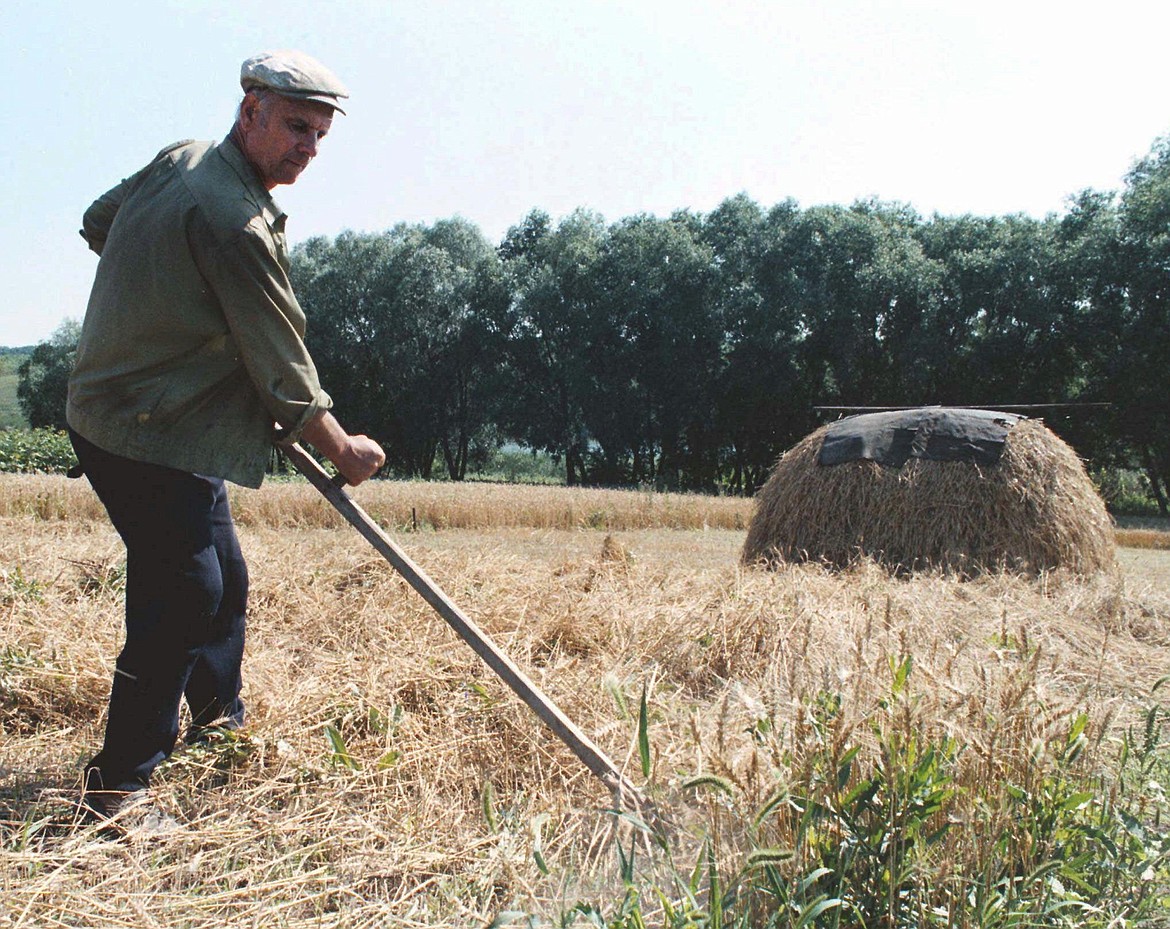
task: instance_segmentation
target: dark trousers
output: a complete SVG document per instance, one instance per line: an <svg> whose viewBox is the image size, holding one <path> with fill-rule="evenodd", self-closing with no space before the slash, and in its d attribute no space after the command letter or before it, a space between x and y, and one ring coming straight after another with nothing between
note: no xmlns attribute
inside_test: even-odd
<svg viewBox="0 0 1170 929"><path fill-rule="evenodd" d="M72 431L70 435L81 466L127 548L125 644L116 662L103 747L87 766L86 789L133 790L147 786L152 770L173 751L178 736L180 703L185 698L192 717L189 741L211 724L235 729L244 721L244 707L240 697L248 575L231 518L224 481L111 455Z"/></svg>

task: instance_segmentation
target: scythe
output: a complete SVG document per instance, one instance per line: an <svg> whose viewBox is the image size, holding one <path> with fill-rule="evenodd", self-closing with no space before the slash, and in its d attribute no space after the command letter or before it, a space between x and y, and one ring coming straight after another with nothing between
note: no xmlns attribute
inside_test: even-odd
<svg viewBox="0 0 1170 929"><path fill-rule="evenodd" d="M339 475L334 479L296 443L281 449L293 464L325 497L332 505L432 607L447 623L520 698L537 714L559 739L566 744L587 768L611 790L618 807L654 813L653 808L635 785L616 766L515 664L401 549L343 489L344 479Z"/></svg>

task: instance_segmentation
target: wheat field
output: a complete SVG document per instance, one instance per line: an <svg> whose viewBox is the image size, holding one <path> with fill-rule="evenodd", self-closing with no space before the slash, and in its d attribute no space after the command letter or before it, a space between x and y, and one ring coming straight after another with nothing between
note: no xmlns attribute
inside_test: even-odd
<svg viewBox="0 0 1170 929"><path fill-rule="evenodd" d="M629 832L603 788L442 622L306 484L288 483L233 497L252 580L245 686L249 723L244 735L205 750L181 750L159 771L152 795L158 819L114 842L70 821L82 763L96 750L121 622L121 548L84 481L4 476L0 489L0 926L379 926L487 925L507 910L552 920L579 902L620 896L613 842ZM991 576L964 583L936 573L895 580L870 563L839 574L809 564L762 572L737 563L752 505L744 500L542 488L408 484L363 486L353 496L396 535L405 550L656 803L665 815L677 860L693 863L717 820L728 867L751 841L727 810L757 810L776 789L777 779L827 739L856 745L861 757L880 755L875 719L966 746L956 765L958 783L988 783L1023 775L1081 712L1089 719L1084 763L1106 778L1120 739L1164 693L1156 685L1170 667L1170 555L1154 548L1121 549L1119 572L1092 578ZM890 672L908 661L913 698L890 707ZM688 784L705 775L727 786L723 810ZM1005 810L967 812L989 834L1011 827ZM642 772L638 715L646 693L649 777ZM944 852L957 858L974 852L959 842ZM816 709L834 700L830 728ZM666 867L643 851L646 868Z"/></svg>

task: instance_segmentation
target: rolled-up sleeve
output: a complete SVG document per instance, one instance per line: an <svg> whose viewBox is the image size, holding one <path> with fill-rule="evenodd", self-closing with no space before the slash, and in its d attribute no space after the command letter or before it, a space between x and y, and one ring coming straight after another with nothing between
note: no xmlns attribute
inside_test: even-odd
<svg viewBox="0 0 1170 929"><path fill-rule="evenodd" d="M283 430L282 443L297 441L306 425L321 411L332 408L332 400L319 383L316 368L304 343L305 317L292 289L285 266L278 257L274 242L261 217L257 217L235 238L210 250L201 268L219 302L246 369L266 409Z"/></svg>

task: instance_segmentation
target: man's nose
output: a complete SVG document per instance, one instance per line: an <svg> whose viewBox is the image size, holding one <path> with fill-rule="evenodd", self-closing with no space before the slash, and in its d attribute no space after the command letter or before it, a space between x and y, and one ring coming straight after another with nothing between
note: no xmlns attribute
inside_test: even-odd
<svg viewBox="0 0 1170 929"><path fill-rule="evenodd" d="M320 141L315 135L303 138L298 146L303 153L313 157L317 155L319 147Z"/></svg>

